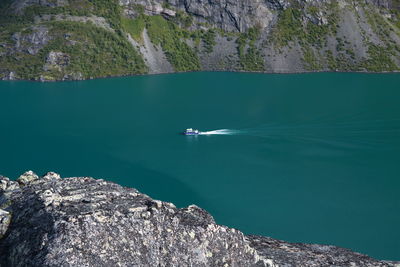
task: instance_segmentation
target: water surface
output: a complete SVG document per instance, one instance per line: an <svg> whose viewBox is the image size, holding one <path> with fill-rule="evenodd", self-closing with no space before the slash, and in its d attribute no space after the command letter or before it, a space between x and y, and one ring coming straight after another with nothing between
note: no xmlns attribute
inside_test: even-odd
<svg viewBox="0 0 400 267"><path fill-rule="evenodd" d="M180 207L194 203L210 211L218 223L237 228L249 234L259 234L290 241L332 244L353 249L380 259L400 260L400 74L381 75L325 73L318 74L274 75L235 73L188 73L179 74L106 79L89 81L56 83L0 82L0 173L14 178L30 168L40 174L50 170L58 172L63 176L90 176L109 179L126 186L135 187L154 198L172 202ZM208 133L200 136L185 136L178 134L190 126Z"/></svg>

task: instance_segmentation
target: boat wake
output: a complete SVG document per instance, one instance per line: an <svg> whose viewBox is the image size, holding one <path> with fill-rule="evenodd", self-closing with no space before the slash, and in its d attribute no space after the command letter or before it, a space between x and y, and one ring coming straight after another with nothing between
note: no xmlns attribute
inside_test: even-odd
<svg viewBox="0 0 400 267"><path fill-rule="evenodd" d="M308 122L300 123L291 123L281 125L271 124L261 125L257 127L241 129L239 132L240 135L252 136L272 141L276 140L280 142L284 140L291 142L296 142L328 145L333 147L365 149L384 149L388 148L392 149L393 144L399 142L398 137L400 133L400 119L384 120L357 120L359 119L349 120L339 121L324 121L312 123Z"/></svg>
<svg viewBox="0 0 400 267"><path fill-rule="evenodd" d="M214 130L210 131L200 132L199 135L231 135L238 134L238 132L237 130L225 129L221 129L217 130Z"/></svg>
<svg viewBox="0 0 400 267"><path fill-rule="evenodd" d="M397 145L399 141L398 137L400 133L400 119L386 120L369 120L350 119L341 121L329 121L325 120L313 122L305 122L281 124L266 124L251 128L231 129L220 129L208 131L201 131L197 134L202 136L221 135L250 136L267 139L271 142L277 141L281 142L285 140L289 142L296 142L328 145L333 147L365 149L370 149L377 148L381 149L392 148L394 141Z"/></svg>

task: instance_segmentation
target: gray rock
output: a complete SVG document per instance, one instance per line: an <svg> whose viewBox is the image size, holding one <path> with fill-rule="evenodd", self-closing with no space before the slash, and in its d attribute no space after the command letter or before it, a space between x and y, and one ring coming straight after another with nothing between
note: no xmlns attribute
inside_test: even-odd
<svg viewBox="0 0 400 267"><path fill-rule="evenodd" d="M143 57L147 66L148 66L150 74L161 73L170 73L174 71L174 69L171 64L167 59L165 54L160 46L156 46L151 42L146 29L142 33L142 45L136 41L128 34L127 35L128 40L135 48L139 50Z"/></svg>
<svg viewBox="0 0 400 267"><path fill-rule="evenodd" d="M248 236L251 246L257 250L262 255L267 256L273 260L278 266L291 266L302 267L325 266L354 266L373 267L396 266L394 262L376 261L365 255L353 252L347 249L333 246L312 244L292 243L273 239L268 237L256 236Z"/></svg>
<svg viewBox="0 0 400 267"><path fill-rule="evenodd" d="M11 214L8 212L4 210L0 209L0 240L3 237L6 232L11 221Z"/></svg>
<svg viewBox="0 0 400 267"><path fill-rule="evenodd" d="M16 73L13 71L11 71L9 72L2 77L2 80L7 80L9 81L18 79L17 78Z"/></svg>
<svg viewBox="0 0 400 267"><path fill-rule="evenodd" d="M194 17L196 21L209 23L213 24L222 29L229 31L238 31L243 32L252 27L257 25L266 28L271 22L273 15L271 9L287 7L289 5L289 1L285 0L276 1L278 0L251 0L233 1L225 0L219 1L197 0L169 0L168 3L175 8L186 12ZM121 5L128 9L136 4L144 6L147 13L152 15L171 12L163 8L164 1L160 0L153 1L145 0L120 0Z"/></svg>
<svg viewBox="0 0 400 267"><path fill-rule="evenodd" d="M9 178L1 176L0 177L0 191L4 191L6 190L8 186L7 185L9 181Z"/></svg>
<svg viewBox="0 0 400 267"><path fill-rule="evenodd" d="M264 237L246 236L238 230L216 224L212 216L204 210L194 205L178 210L173 204L152 199L134 189L122 187L113 183L87 177L61 178L56 173L48 173L41 178L29 183L17 190L11 191L6 197L9 203L5 211L0 210L0 233L4 232L0 242L0 266L330 266L396 266L391 262L382 262L348 250L331 246L300 244L292 244ZM0 178L7 183L8 179ZM2 192L0 198L5 198ZM36 176L30 172L29 176Z"/></svg>
<svg viewBox="0 0 400 267"><path fill-rule="evenodd" d="M70 59L69 55L61 52L52 51L47 55L46 62L46 63L43 68L44 71L56 70L61 71L67 66L70 64Z"/></svg>
<svg viewBox="0 0 400 267"><path fill-rule="evenodd" d="M35 26L31 27L31 33L25 34L19 32L12 34L12 39L15 43L14 47L15 51L27 53L32 55L36 55L44 46L48 44L52 37L49 35L49 31L47 27L40 25L42 26Z"/></svg>
<svg viewBox="0 0 400 267"><path fill-rule="evenodd" d="M33 181L37 180L39 177L32 171L27 171L18 178L17 181L21 186L25 186L32 182Z"/></svg>
<svg viewBox="0 0 400 267"><path fill-rule="evenodd" d="M63 77L64 82L66 80L83 80L84 78L83 74L79 72L71 72L73 73L65 74Z"/></svg>
<svg viewBox="0 0 400 267"><path fill-rule="evenodd" d="M14 190L19 189L19 184L15 181L13 181L6 177L0 176L0 194L4 192L10 191ZM0 203L0 209L1 207L1 201Z"/></svg>
<svg viewBox="0 0 400 267"><path fill-rule="evenodd" d="M60 175L58 173L52 172L48 172L41 178L44 179L48 180L57 179L61 179Z"/></svg>

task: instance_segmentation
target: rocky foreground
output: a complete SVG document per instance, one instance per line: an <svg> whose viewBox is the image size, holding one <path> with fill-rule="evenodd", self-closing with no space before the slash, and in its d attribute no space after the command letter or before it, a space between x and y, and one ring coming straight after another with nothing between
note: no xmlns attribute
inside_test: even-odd
<svg viewBox="0 0 400 267"><path fill-rule="evenodd" d="M179 210L171 203L154 200L132 188L127 188L103 180L86 177L60 178L59 174L49 172L41 178L32 172L27 172L14 181L0 175L0 266L400 266L399 263L379 261L358 253L345 249L326 245L294 244L259 236L247 236L237 230L216 224L212 216L204 210L194 205Z"/></svg>

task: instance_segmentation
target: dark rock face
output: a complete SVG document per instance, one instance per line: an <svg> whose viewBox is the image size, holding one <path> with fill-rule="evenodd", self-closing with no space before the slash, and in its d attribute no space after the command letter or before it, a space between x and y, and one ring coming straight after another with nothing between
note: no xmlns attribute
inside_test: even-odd
<svg viewBox="0 0 400 267"><path fill-rule="evenodd" d="M299 267L326 266L374 266L378 267L382 266L399 266L392 262L376 261L365 255L354 252L350 250L338 247L326 245L295 243L290 243L266 237L256 236L249 236L247 237L250 242L250 246L257 250L260 255L265 256L273 260L274 263L279 266L295 266Z"/></svg>
<svg viewBox="0 0 400 267"><path fill-rule="evenodd" d="M219 1L211 0L152 0L119 0L121 5L127 7L133 4L142 5L147 10L151 11L150 14L154 14L155 6L159 6L157 13L163 13L161 6L166 2L172 6L194 16L197 21L211 23L220 28L227 31L233 31L244 32L252 27L260 27L264 29L270 25L273 19L276 19L274 12L278 10L286 9L292 5L303 7L310 4L318 6L318 4L330 2L326 0L296 0L292 1L286 0L245 0L237 1L223 0ZM400 2L391 0L366 0L369 2L380 7L389 8L400 8Z"/></svg>
<svg viewBox="0 0 400 267"><path fill-rule="evenodd" d="M268 26L272 19L273 15L271 10L283 8L289 6L289 1L285 0L248 0L236 1L224 0L220 1L200 0L169 0L168 3L175 8L179 9L193 16L197 21L211 23L224 30L229 31L234 31L245 32L248 28L260 25L263 29ZM163 13L162 4L166 1L160 0L153 1L145 0L119 0L121 5L127 7L133 4L136 4L144 6L146 10L151 11L150 14L154 14L156 9L160 11L155 13Z"/></svg>
<svg viewBox="0 0 400 267"><path fill-rule="evenodd" d="M396 266L395 263L378 261L363 255L344 249L331 246L300 244L291 244L265 237L247 236L237 230L215 224L211 215L204 210L194 205L178 210L173 204L154 200L134 189L122 187L113 183L86 177L61 179L58 174L48 173L39 179L33 172L27 172L15 182L0 176L0 266Z"/></svg>

